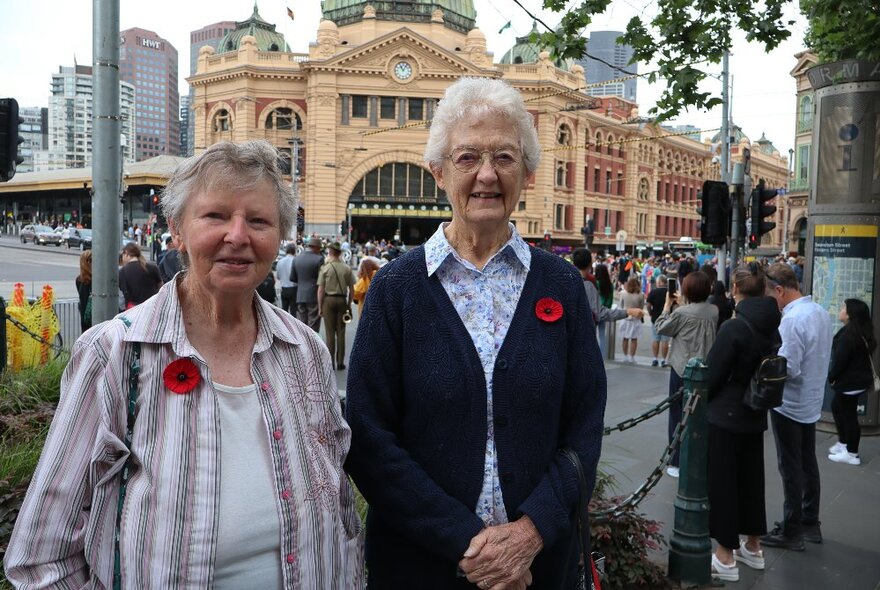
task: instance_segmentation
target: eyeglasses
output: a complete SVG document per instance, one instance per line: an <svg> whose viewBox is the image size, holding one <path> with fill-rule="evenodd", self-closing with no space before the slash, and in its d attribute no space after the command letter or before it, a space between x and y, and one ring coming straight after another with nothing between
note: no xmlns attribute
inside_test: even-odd
<svg viewBox="0 0 880 590"><path fill-rule="evenodd" d="M456 169L464 173L471 173L483 166L484 158L488 157L490 163L497 172L504 173L509 173L517 170L520 165L520 155L515 149L503 148L494 151L482 150L469 147L456 148L448 157Z"/></svg>

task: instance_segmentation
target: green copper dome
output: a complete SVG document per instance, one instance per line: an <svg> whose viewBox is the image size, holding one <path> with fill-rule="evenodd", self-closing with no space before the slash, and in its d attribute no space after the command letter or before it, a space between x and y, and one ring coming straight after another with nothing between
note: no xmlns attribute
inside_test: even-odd
<svg viewBox="0 0 880 590"><path fill-rule="evenodd" d="M515 45L503 55L499 63L502 64L533 64L538 61L540 52L545 50L538 45L530 40L532 35L539 33L537 25L534 20L531 31L526 35L521 37L517 37ZM570 70L571 60L563 60L554 60L554 65L564 70Z"/></svg>
<svg viewBox="0 0 880 590"><path fill-rule="evenodd" d="M249 35L255 37L258 49L262 51L290 52L290 49L281 33L277 32L275 26L263 20L259 14L257 5L255 1L252 15L248 20L241 22L236 22L236 28L225 35L219 43L217 51L222 52L235 51L239 49L242 37Z"/></svg>
<svg viewBox="0 0 880 590"><path fill-rule="evenodd" d="M322 0L323 17L340 26L362 21L365 7L370 6L375 10L376 19L403 23L412 22L429 23L435 10L442 10L444 25L455 31L466 33L475 27L476 15L472 0Z"/></svg>

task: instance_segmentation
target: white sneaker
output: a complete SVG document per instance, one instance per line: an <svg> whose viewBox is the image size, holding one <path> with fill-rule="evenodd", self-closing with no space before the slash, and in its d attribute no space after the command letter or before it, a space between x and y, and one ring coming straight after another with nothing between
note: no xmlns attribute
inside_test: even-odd
<svg viewBox="0 0 880 590"><path fill-rule="evenodd" d="M836 454L829 454L828 459L834 462L852 465L860 465L861 463L859 455L851 453L846 451Z"/></svg>
<svg viewBox="0 0 880 590"><path fill-rule="evenodd" d="M736 565L736 561L731 565L726 565L721 562L713 552L711 563L712 563L712 576L717 578L723 581L736 582L739 580L739 570Z"/></svg>
<svg viewBox="0 0 880 590"><path fill-rule="evenodd" d="M762 551L752 552L747 549L745 542L742 542L740 548L733 551L735 561L741 562L750 567L757 570L765 570L765 562Z"/></svg>
<svg viewBox="0 0 880 590"><path fill-rule="evenodd" d="M830 455L838 454L847 450L846 445L840 442L838 442L830 447L828 451Z"/></svg>
<svg viewBox="0 0 880 590"><path fill-rule="evenodd" d="M680 470L679 467L671 466L671 465L666 467L666 474L673 478L679 478L680 474Z"/></svg>

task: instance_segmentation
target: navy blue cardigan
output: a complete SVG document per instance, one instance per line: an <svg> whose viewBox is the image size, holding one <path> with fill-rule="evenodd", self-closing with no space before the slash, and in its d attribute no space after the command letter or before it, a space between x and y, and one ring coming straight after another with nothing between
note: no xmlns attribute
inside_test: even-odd
<svg viewBox="0 0 880 590"><path fill-rule="evenodd" d="M370 588L473 588L456 574L456 567L471 539L484 527L474 511L482 485L487 428L486 389L483 367L470 337L436 275L427 276L423 247L419 247L383 267L372 280L352 351L348 375L346 415L352 430L352 446L345 466L370 505L367 527L366 555ZM580 455L592 491L600 452L606 393L606 378L581 277L574 267L557 256L532 248L530 269L512 322L495 364L493 405L498 465L506 510L511 521L528 514L543 538L544 548L532 564L533 589L574 587L579 547L572 522L578 494L575 469L557 450L569 446ZM540 320L534 312L537 300L548 296L563 304L563 317L552 324Z"/></svg>

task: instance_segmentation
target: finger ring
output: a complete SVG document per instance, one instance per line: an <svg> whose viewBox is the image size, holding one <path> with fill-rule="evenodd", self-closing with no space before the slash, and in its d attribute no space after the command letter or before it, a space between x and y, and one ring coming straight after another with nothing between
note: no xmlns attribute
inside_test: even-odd
<svg viewBox="0 0 880 590"><path fill-rule="evenodd" d="M490 586L489 581L488 579L484 579L483 581L482 579L481 586L483 588L487 588Z"/></svg>

